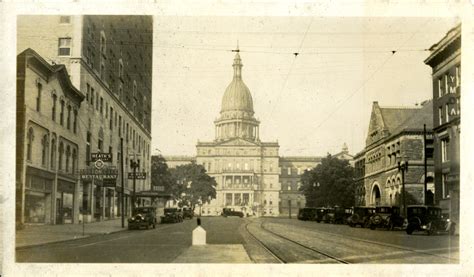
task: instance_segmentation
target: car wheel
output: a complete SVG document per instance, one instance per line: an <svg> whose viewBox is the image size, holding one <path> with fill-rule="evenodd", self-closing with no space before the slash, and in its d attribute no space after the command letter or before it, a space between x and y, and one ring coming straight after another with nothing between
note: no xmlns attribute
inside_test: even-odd
<svg viewBox="0 0 474 277"><path fill-rule="evenodd" d="M389 221L388 226L388 230L393 231L394 229L394 223L391 221Z"/></svg>
<svg viewBox="0 0 474 277"><path fill-rule="evenodd" d="M451 225L449 231L449 235L454 236L455 234L455 226L453 225Z"/></svg>
<svg viewBox="0 0 474 277"><path fill-rule="evenodd" d="M406 233L410 235L413 233L414 229L412 226L408 225L406 229Z"/></svg>

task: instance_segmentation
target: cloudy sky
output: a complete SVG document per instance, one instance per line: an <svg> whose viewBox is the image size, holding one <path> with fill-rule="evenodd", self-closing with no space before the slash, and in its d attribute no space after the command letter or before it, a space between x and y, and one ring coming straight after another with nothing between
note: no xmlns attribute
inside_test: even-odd
<svg viewBox="0 0 474 277"><path fill-rule="evenodd" d="M363 149L367 132L372 103L377 100L381 106L413 106L431 97L431 70L423 62L430 52L426 50L443 37L447 31L458 23L457 18L359 17L161 17L155 17L154 58L152 144L153 154L160 152L165 155L195 155L196 141L212 141L215 135L213 121L218 117L223 93L232 79L234 53L230 52L239 43L243 65L243 79L251 91L254 102L255 115L260 121L260 138L264 141L278 141L280 145L280 155L322 155L339 152L345 141L351 153L357 153Z"/></svg>

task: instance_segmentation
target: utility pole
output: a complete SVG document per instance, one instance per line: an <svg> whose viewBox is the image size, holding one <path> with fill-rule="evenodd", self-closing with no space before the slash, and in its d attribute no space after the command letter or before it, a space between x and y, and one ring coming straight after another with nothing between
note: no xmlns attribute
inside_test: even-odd
<svg viewBox="0 0 474 277"><path fill-rule="evenodd" d="M137 169L140 165L139 161L132 160L130 163L133 171L133 186L132 203L132 214L135 209L136 199L136 171Z"/></svg>
<svg viewBox="0 0 474 277"><path fill-rule="evenodd" d="M123 154L123 138L120 138L120 149L121 147L120 154L120 160L121 180L121 220L122 228L125 228L125 207L124 209L125 203L124 184L124 177L125 179L124 173Z"/></svg>
<svg viewBox="0 0 474 277"><path fill-rule="evenodd" d="M426 124L424 124L424 130L423 134L424 142L424 180L424 188L423 193L424 197L423 202L426 206L427 204L427 196L426 198L427 190L427 153L426 149L427 143L426 128Z"/></svg>

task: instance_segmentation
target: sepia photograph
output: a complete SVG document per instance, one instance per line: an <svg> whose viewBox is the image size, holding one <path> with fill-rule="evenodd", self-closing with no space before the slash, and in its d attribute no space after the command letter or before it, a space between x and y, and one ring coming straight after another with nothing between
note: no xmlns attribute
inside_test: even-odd
<svg viewBox="0 0 474 277"><path fill-rule="evenodd" d="M187 272L186 268L235 264L225 275L241 275L245 272L270 274L277 264L298 264L295 275L317 274L324 265L356 264L361 265L412 266L420 271L433 265L463 266L463 239L469 207L462 196L461 158L468 149L461 147L461 106L470 107L461 101L461 87L471 75L465 73L464 34L473 30L459 13L439 15L323 15L305 11L306 15L242 13L176 14L152 1L144 1L150 7L126 12L57 11L18 13L11 17L15 42L6 42L16 56L11 66L17 82L11 85L14 116L11 126L11 183L1 189L3 203L10 201L10 209L2 209L2 229L13 232L9 237L2 231L4 250L12 243L10 255L2 249L5 276L26 275L31 265L63 275L74 274L75 265L98 269L94 266L132 267L119 275L139 274L138 266L171 269L164 275L207 275L203 269ZM276 275L291 274L291 267L282 268ZM403 274L416 274L406 268ZM331 271L335 276L344 272Z"/></svg>

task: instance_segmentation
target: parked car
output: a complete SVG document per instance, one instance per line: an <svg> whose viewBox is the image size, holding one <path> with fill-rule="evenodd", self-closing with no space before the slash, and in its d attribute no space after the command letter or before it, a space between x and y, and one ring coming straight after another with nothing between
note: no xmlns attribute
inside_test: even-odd
<svg viewBox="0 0 474 277"><path fill-rule="evenodd" d="M187 207L184 207L183 210L183 219L187 219L185 218L192 219L194 216L194 212L191 208Z"/></svg>
<svg viewBox="0 0 474 277"><path fill-rule="evenodd" d="M354 207L352 214L348 219L347 221L348 225L352 227L357 227L355 226L359 225L362 227L368 228L369 226L370 218L375 212L375 207L369 207L357 206L359 207Z"/></svg>
<svg viewBox="0 0 474 277"><path fill-rule="evenodd" d="M298 214L298 219L301 220L315 220L316 212L316 208L308 207L304 207L306 208L300 208Z"/></svg>
<svg viewBox="0 0 474 277"><path fill-rule="evenodd" d="M329 210L327 214L327 215L329 218L329 223L336 224L342 224L346 223L347 219L351 214L351 209L337 206L333 207L335 208Z"/></svg>
<svg viewBox="0 0 474 277"><path fill-rule="evenodd" d="M226 217L231 216L238 216L242 218L244 216L243 212L234 210L235 209L229 208L223 208L222 216Z"/></svg>
<svg viewBox="0 0 474 277"><path fill-rule="evenodd" d="M400 214L400 208L397 206L379 206L375 208L375 214L370 217L369 227L373 230L377 228L387 228L388 230L392 230L397 227L398 228L402 228L404 223L404 218Z"/></svg>
<svg viewBox="0 0 474 277"><path fill-rule="evenodd" d="M327 217L326 216L327 212L328 214L328 208L321 207L317 207L319 208L316 208L316 215L314 220L319 223L322 221L325 221Z"/></svg>
<svg viewBox="0 0 474 277"><path fill-rule="evenodd" d="M442 216L442 209L438 207L422 205L407 206L407 218L408 224L406 228L406 233L411 234L415 231L423 231L430 235L435 234L439 232L444 232L454 236L455 232L456 224L448 218Z"/></svg>
<svg viewBox="0 0 474 277"><path fill-rule="evenodd" d="M183 220L183 213L181 209L179 208L165 208L164 210L164 214L165 215L161 216L161 223L175 223L182 222Z"/></svg>
<svg viewBox="0 0 474 277"><path fill-rule="evenodd" d="M333 208L327 208L325 213L322 218L322 221L325 223L332 223L335 217L335 209Z"/></svg>
<svg viewBox="0 0 474 277"><path fill-rule="evenodd" d="M147 230L151 227L155 228L156 226L157 221L156 214L156 208L154 207L149 206L147 207L138 207L133 210L132 215L133 216L128 219L128 228L129 230L134 229L139 229L144 226Z"/></svg>

